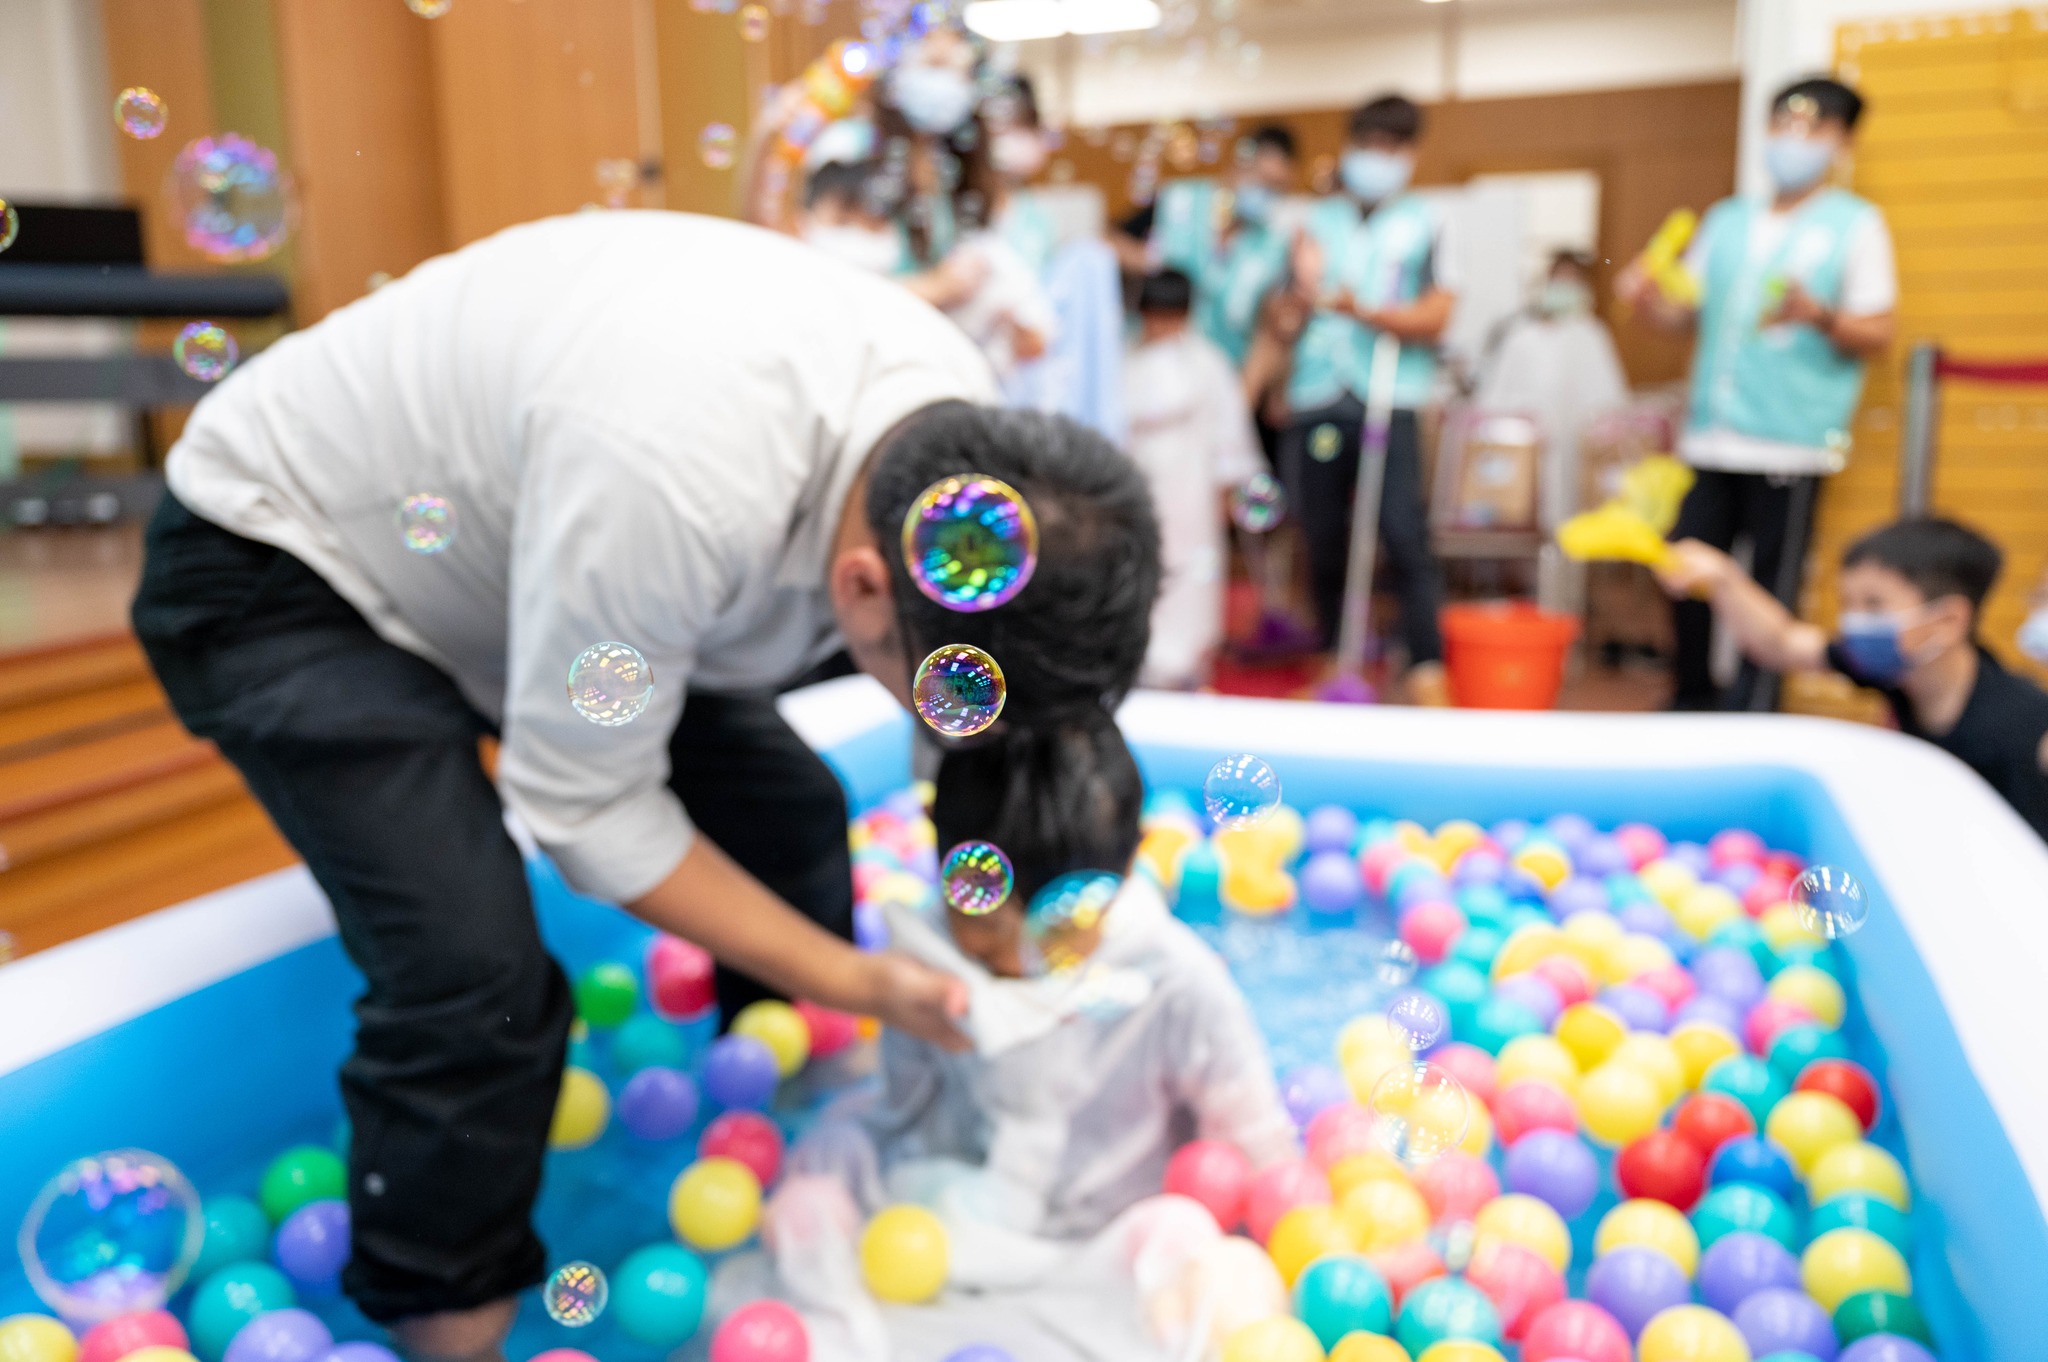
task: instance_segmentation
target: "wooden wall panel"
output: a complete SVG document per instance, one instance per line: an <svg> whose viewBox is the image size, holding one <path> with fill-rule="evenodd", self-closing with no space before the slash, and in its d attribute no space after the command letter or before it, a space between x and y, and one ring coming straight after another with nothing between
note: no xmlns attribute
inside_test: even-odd
<svg viewBox="0 0 2048 1362"><path fill-rule="evenodd" d="M707 167L699 152L700 136L707 125L722 123L733 127L743 140L751 123L755 91L750 90L749 61L734 15L698 11L686 0L655 0L657 63L662 129L664 194L667 208L729 216L738 208L738 152L731 168ZM794 40L787 18L775 20L766 46L777 47ZM750 64L764 67L758 57Z"/></svg>
<svg viewBox="0 0 2048 1362"><path fill-rule="evenodd" d="M181 148L193 139L217 131L203 0L102 0L109 83L108 108L118 90L134 85L147 86L165 98L169 121L164 135L145 142L122 136L116 139L124 192L143 211L146 256L157 267L187 269L212 268L204 258L185 244L178 225L167 211L162 192L163 179Z"/></svg>

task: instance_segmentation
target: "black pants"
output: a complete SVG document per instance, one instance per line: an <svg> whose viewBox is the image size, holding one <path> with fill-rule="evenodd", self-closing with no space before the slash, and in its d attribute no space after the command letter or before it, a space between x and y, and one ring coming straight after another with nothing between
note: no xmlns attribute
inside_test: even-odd
<svg viewBox="0 0 2048 1362"><path fill-rule="evenodd" d="M1819 479L1700 469L1681 509L1671 538L1696 538L1726 552L1742 537L1752 545L1752 577L1796 613ZM1673 603L1676 683L1674 709L1772 710L1776 706L1777 678L1744 661L1733 685L1721 695L1710 674L1712 611L1706 602L1687 600Z"/></svg>
<svg viewBox="0 0 2048 1362"><path fill-rule="evenodd" d="M1341 620L1364 416L1363 404L1350 395L1329 407L1295 416L1281 439L1281 467L1308 550L1312 590L1323 647L1334 645ZM1441 570L1432 553L1421 482L1419 426L1414 411L1397 409L1392 416L1379 515L1379 540L1389 565L1401 607L1402 630L1412 663L1435 662L1443 656L1438 620L1443 594Z"/></svg>
<svg viewBox="0 0 2048 1362"><path fill-rule="evenodd" d="M354 1052L341 1069L341 1090L352 1127L349 1188L354 1252L343 1286L370 1318L381 1321L484 1304L541 1280L545 1251L529 1225L574 1009L567 983L539 937L521 857L502 825L499 797L478 762L477 739L490 728L439 668L384 641L320 576L287 553L222 531L166 495L148 532L146 568L133 611L134 627L182 720L230 759L331 900L345 949L365 975ZM828 769L777 716L771 697L691 694L671 743L672 783L702 830L777 893L841 936L851 936L852 900L843 793ZM717 991L726 1014L765 992L754 982L721 971Z"/></svg>

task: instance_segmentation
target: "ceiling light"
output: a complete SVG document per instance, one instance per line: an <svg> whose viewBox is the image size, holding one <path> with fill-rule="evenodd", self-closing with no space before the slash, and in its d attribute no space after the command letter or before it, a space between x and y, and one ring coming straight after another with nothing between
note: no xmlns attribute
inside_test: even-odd
<svg viewBox="0 0 2048 1362"><path fill-rule="evenodd" d="M1163 20L1162 10L1156 0L1064 0L1067 31L1079 35L1084 35L1145 30L1159 26Z"/></svg>
<svg viewBox="0 0 2048 1362"><path fill-rule="evenodd" d="M1050 38L1069 33L1084 35L1137 31L1158 27L1164 18L1157 0L974 0L966 6L962 18L969 29L990 42L1013 42Z"/></svg>

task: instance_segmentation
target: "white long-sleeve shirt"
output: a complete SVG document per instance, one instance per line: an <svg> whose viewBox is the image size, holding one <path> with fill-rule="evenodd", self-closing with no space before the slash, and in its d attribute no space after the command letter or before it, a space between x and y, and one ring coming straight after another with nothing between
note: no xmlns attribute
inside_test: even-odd
<svg viewBox="0 0 2048 1362"><path fill-rule="evenodd" d="M195 512L236 533L283 548L319 572L384 638L441 666L503 733L500 792L579 890L624 902L645 894L679 864L693 837L686 813L667 785L669 740L690 686L737 691L783 682L837 646L823 572L850 487L876 441L905 416L940 399L993 400L989 367L952 323L887 280L866 276L778 234L713 218L640 212L579 214L516 227L433 261L260 354L201 402L166 465L171 491ZM583 719L565 693L570 663L590 644L615 640L635 646L652 664L654 698L635 723L608 729ZM445 496L456 511L453 545L431 556L407 552L395 519L401 502L418 492Z"/></svg>

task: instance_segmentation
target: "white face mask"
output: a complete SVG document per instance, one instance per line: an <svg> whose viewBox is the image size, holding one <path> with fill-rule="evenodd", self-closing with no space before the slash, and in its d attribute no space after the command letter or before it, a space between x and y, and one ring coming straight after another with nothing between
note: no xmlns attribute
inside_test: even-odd
<svg viewBox="0 0 2048 1362"><path fill-rule="evenodd" d="M889 78L892 101L916 131L930 135L950 133L966 121L975 106L975 88L970 78L960 71L948 67L921 65L899 66Z"/></svg>
<svg viewBox="0 0 2048 1362"><path fill-rule="evenodd" d="M847 225L810 224L802 229L802 239L808 244L830 256L863 271L880 275L890 274L899 266L902 253L900 241L894 232Z"/></svg>
<svg viewBox="0 0 2048 1362"><path fill-rule="evenodd" d="M1047 155L1043 137L1035 129L1017 128L1004 131L992 138L990 146L991 160L996 172L1009 179L1020 181L1028 180L1037 175L1047 161Z"/></svg>
<svg viewBox="0 0 2048 1362"><path fill-rule="evenodd" d="M2021 652L2033 660L2048 663L2048 605L2034 609L2020 627L2017 638L2017 644Z"/></svg>

